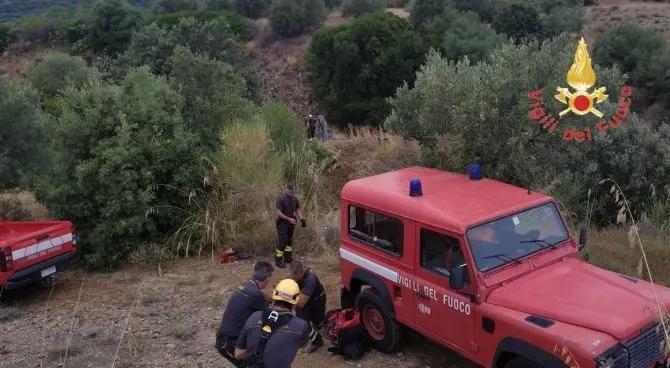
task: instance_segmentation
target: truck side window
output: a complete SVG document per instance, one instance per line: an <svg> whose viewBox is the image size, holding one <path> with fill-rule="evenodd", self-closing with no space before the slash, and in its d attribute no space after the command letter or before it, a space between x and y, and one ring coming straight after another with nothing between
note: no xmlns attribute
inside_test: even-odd
<svg viewBox="0 0 670 368"><path fill-rule="evenodd" d="M430 271L445 277L449 277L449 269L462 265L465 261L458 239L429 230L422 228L420 232L420 259L422 267ZM470 281L466 273L466 283Z"/></svg>
<svg viewBox="0 0 670 368"><path fill-rule="evenodd" d="M353 238L374 247L391 253L398 256L402 256L403 246L403 223L401 220L394 218L361 208L354 206L349 206L349 235Z"/></svg>

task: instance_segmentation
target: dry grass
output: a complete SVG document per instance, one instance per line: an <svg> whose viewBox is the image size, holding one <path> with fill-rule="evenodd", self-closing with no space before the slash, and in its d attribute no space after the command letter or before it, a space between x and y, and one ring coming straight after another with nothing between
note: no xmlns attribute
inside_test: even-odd
<svg viewBox="0 0 670 368"><path fill-rule="evenodd" d="M619 0L600 0L597 5L585 7L587 21L582 33L589 44L593 44L598 35L599 35L623 22L631 21L656 30L659 33L670 38L670 1L641 1Z"/></svg>
<svg viewBox="0 0 670 368"><path fill-rule="evenodd" d="M42 58L49 53L60 51L60 49L41 46L33 47L29 45L24 45L12 44L0 57L0 75L4 75L12 80L18 80L25 79L29 70L41 62Z"/></svg>

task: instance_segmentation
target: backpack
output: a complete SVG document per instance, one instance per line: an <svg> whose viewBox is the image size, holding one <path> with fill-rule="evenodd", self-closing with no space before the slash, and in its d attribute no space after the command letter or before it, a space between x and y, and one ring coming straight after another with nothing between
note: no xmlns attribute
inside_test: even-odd
<svg viewBox="0 0 670 368"><path fill-rule="evenodd" d="M247 359L248 365L249 368L266 368L264 361L264 351L268 340L276 330L288 324L291 320L293 316L287 313L280 313L270 308L268 308L263 311L261 322L262 324L261 333L257 348L254 354Z"/></svg>
<svg viewBox="0 0 670 368"><path fill-rule="evenodd" d="M327 351L344 356L345 360L351 359L356 360L361 358L367 350L364 330L360 320L360 313L352 308L349 309L336 309L327 312L326 334L327 338L334 345Z"/></svg>

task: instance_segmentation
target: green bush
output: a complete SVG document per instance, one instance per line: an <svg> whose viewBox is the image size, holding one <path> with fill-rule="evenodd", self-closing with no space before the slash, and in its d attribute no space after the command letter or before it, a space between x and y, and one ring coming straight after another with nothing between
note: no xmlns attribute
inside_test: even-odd
<svg viewBox="0 0 670 368"><path fill-rule="evenodd" d="M158 14L174 13L184 11L189 11L198 10L200 6L200 0L152 0L151 3L151 7L154 12Z"/></svg>
<svg viewBox="0 0 670 368"><path fill-rule="evenodd" d="M67 54L57 52L46 55L37 67L29 71L28 78L32 84L42 95L45 100L60 95L63 89L69 86L73 86L77 88L83 87L87 82L100 79L98 70L88 67L83 59L79 57L71 56Z"/></svg>
<svg viewBox="0 0 670 368"><path fill-rule="evenodd" d="M554 37L564 32L571 33L576 32L580 32L585 23L585 18L584 9L581 5L576 7L562 7L553 9L550 13L541 17L541 37L546 39Z"/></svg>
<svg viewBox="0 0 670 368"><path fill-rule="evenodd" d="M364 14L369 13L381 12L385 10L384 3L380 0L344 0L342 7L342 14L345 16L350 16L359 17Z"/></svg>
<svg viewBox="0 0 670 368"><path fill-rule="evenodd" d="M205 10L214 11L230 10L234 10L235 8L235 4L233 0L205 0L204 6Z"/></svg>
<svg viewBox="0 0 670 368"><path fill-rule="evenodd" d="M262 105L260 112L261 117L266 123L268 131L274 146L278 149L284 149L288 150L291 147L301 147L306 140L304 124L291 108L280 102L269 102Z"/></svg>
<svg viewBox="0 0 670 368"><path fill-rule="evenodd" d="M184 11L175 13L163 14L157 15L148 19L147 24L155 23L164 28L177 25L181 19L188 18L193 18L200 23L205 23L216 19L222 17L227 21L232 31L241 41L245 39L248 31L249 21L234 11L227 11Z"/></svg>
<svg viewBox="0 0 670 368"><path fill-rule="evenodd" d="M447 0L414 0L411 7L409 20L415 28L420 31L424 30L424 25L432 21L443 13L445 7L448 5Z"/></svg>
<svg viewBox="0 0 670 368"><path fill-rule="evenodd" d="M89 42L92 49L95 53L107 53L111 55L115 55L125 50L131 38L133 32L141 20L141 14L136 8L131 6L125 0L107 0L98 4L95 9L95 18L89 34Z"/></svg>
<svg viewBox="0 0 670 368"><path fill-rule="evenodd" d="M120 85L100 83L79 89L67 88L63 95L64 108L56 123L49 125L49 141L43 145L49 149L49 170L44 170L36 188L36 194L39 201L45 204L54 217L71 219L78 228L82 249L89 264L95 268L109 269L120 265L139 243L150 240L160 240L164 233L174 228L177 219L162 212L151 212L152 208L167 208L184 205L188 199L155 188L167 185L185 188L196 186L202 177L200 158L208 154L199 141L197 127L188 127L181 117L182 99L163 78L152 75L147 69L131 69Z"/></svg>
<svg viewBox="0 0 670 368"><path fill-rule="evenodd" d="M311 45L311 51L306 57L307 69L310 75L313 97L328 113L329 121L342 124L353 123L379 125L390 110L386 99L394 94L396 88L404 82L412 82L415 77L414 73L424 60L425 49L422 41L409 22L389 13L363 15L352 23L336 27L323 28L316 32Z"/></svg>
<svg viewBox="0 0 670 368"><path fill-rule="evenodd" d="M270 7L269 20L271 30L276 34L286 37L294 37L304 33L313 28L317 28L326 19L326 11L325 6L322 0L275 0Z"/></svg>
<svg viewBox="0 0 670 368"><path fill-rule="evenodd" d="M42 147L40 143L43 138L42 129L44 122L44 117L40 109L40 100L39 93L28 83L11 81L0 75L0 132L0 170L0 189L13 189L24 183L27 175L42 169L43 157Z"/></svg>
<svg viewBox="0 0 670 368"><path fill-rule="evenodd" d="M181 18L175 26L163 28L155 24L148 25L134 33L127 51L122 57L124 63L134 66L148 65L154 73L162 75L170 74L170 67L169 60L177 46L181 45L188 48L195 54L206 55L211 58L232 65L237 72L244 76L247 86L249 97L255 98L259 82L258 77L251 61L250 53L238 40L233 33L225 18L219 17L213 20L201 23L194 18Z"/></svg>
<svg viewBox="0 0 670 368"><path fill-rule="evenodd" d="M594 134L595 141L578 144L564 142L561 138L562 129L573 127L594 129L599 118L564 116L553 136L528 119L529 103L524 94L537 89L538 80L545 83L545 109L559 112L562 106L550 96L555 87L565 85L565 74L574 59L574 44L564 35L542 45L538 41L517 45L506 43L492 52L487 62L475 65L466 61L454 63L436 53L431 53L425 66L418 72L414 87L402 86L391 101L392 112L386 121L386 128L422 143L426 164L461 172L475 157L479 157L486 176L524 186L532 185L535 190L552 185L563 186L561 191L573 195L565 202L585 204L589 188L600 197L593 215L593 224L602 225L614 222L610 193L597 182L608 177L617 180L638 210L645 207L650 197L650 183L661 187L670 180L670 128L665 126L655 130L632 114L618 129L610 129L605 137ZM615 69L603 68L595 65L598 84L606 87L608 91L616 91L624 84L625 76ZM608 117L614 113L617 100L600 103L599 108ZM562 177L566 171L573 173L572 177ZM580 186L572 189L564 187L573 184ZM557 177L564 181L556 184Z"/></svg>
<svg viewBox="0 0 670 368"><path fill-rule="evenodd" d="M486 22L491 22L494 17L496 9L495 9L493 0L449 0L448 4L454 8L461 11L471 11L477 13L482 20Z"/></svg>
<svg viewBox="0 0 670 368"><path fill-rule="evenodd" d="M0 54L2 54L11 43L14 42L14 33L13 35L12 29L9 25L4 23L0 23Z"/></svg>
<svg viewBox="0 0 670 368"><path fill-rule="evenodd" d="M253 19L257 19L265 16L266 12L271 4L271 0L236 0L235 6L235 10L240 14L248 18Z"/></svg>
<svg viewBox="0 0 670 368"><path fill-rule="evenodd" d="M511 37L518 39L534 37L541 31L541 25L538 14L532 7L520 4L513 4L502 9L495 15L492 26L497 32L506 34Z"/></svg>

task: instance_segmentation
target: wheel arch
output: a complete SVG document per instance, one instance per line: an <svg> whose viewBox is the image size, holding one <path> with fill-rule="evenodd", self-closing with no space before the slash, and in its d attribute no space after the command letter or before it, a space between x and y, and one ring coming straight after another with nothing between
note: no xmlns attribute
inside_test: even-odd
<svg viewBox="0 0 670 368"><path fill-rule="evenodd" d="M529 360L545 368L568 368L567 364L558 358L536 346L516 338L506 337L501 340L496 351L492 367L495 368L504 368L513 358L520 357Z"/></svg>
<svg viewBox="0 0 670 368"><path fill-rule="evenodd" d="M363 269L359 268L353 271L349 287L347 289L348 293L354 298L359 294L364 286L368 286L374 290L379 296L388 312L392 317L396 317L390 293L384 281L382 280L371 272Z"/></svg>

